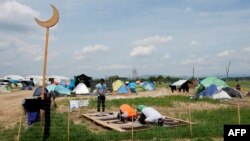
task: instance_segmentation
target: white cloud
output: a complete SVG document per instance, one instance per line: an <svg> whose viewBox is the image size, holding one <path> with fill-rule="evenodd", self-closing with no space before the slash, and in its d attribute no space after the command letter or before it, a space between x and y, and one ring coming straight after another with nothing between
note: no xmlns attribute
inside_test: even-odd
<svg viewBox="0 0 250 141"><path fill-rule="evenodd" d="M222 52L217 54L218 57L223 57L228 56L234 53L236 51L232 50L226 50Z"/></svg>
<svg viewBox="0 0 250 141"><path fill-rule="evenodd" d="M193 40L188 44L191 46L195 46L199 45L199 42L197 40Z"/></svg>
<svg viewBox="0 0 250 141"><path fill-rule="evenodd" d="M138 46L143 46L154 45L162 43L168 42L173 40L173 37L171 36L161 36L155 35L157 36L150 37L140 40L135 41L134 44Z"/></svg>
<svg viewBox="0 0 250 141"><path fill-rule="evenodd" d="M34 10L30 7L26 5L24 5L20 3L13 0L11 1L7 1L1 5L0 6L1 12L0 16L0 20L16 22L14 21L25 22L27 22L24 20L28 17L37 17L39 14L40 13ZM27 17L24 19L22 18ZM33 21L33 18L32 19Z"/></svg>
<svg viewBox="0 0 250 141"><path fill-rule="evenodd" d="M164 60L168 60L172 57L168 54L165 54L162 58Z"/></svg>
<svg viewBox="0 0 250 141"><path fill-rule="evenodd" d="M202 12L198 14L203 17L207 17L211 15L210 14L206 12Z"/></svg>
<svg viewBox="0 0 250 141"><path fill-rule="evenodd" d="M250 52L250 47L245 47L247 48L243 48L242 51L245 52Z"/></svg>
<svg viewBox="0 0 250 141"><path fill-rule="evenodd" d="M100 52L104 52L109 50L109 48L103 45L97 44L98 45L84 47L82 50L78 51L75 52L75 54L74 59L78 60L83 59L89 55L91 54L95 54Z"/></svg>
<svg viewBox="0 0 250 141"><path fill-rule="evenodd" d="M134 57L143 56L147 56L151 55L155 48L154 46L137 46L139 47L135 47L130 53L130 56Z"/></svg>
<svg viewBox="0 0 250 141"><path fill-rule="evenodd" d="M192 8L191 7L187 7L185 10L186 13L187 11L187 13L192 11Z"/></svg>
<svg viewBox="0 0 250 141"><path fill-rule="evenodd" d="M10 45L8 43L4 41L0 41L0 49L4 49L8 46Z"/></svg>
<svg viewBox="0 0 250 141"><path fill-rule="evenodd" d="M129 68L129 66L122 64L114 64L110 65L104 65L95 67L98 68L96 69L101 71L104 70L118 70L125 69Z"/></svg>
<svg viewBox="0 0 250 141"><path fill-rule="evenodd" d="M190 57L182 61L181 64L187 65L194 64L205 64L203 63L207 62L208 58L208 56L197 57L193 55L190 56Z"/></svg>

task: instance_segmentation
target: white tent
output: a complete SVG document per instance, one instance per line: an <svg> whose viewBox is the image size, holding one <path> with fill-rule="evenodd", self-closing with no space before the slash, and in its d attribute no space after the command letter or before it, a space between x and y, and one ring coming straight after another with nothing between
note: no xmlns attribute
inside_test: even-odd
<svg viewBox="0 0 250 141"><path fill-rule="evenodd" d="M23 77L19 75L6 75L2 78L4 79L13 80L25 80L24 77Z"/></svg>
<svg viewBox="0 0 250 141"><path fill-rule="evenodd" d="M69 81L70 79L68 77L55 75L51 75L46 77L48 79L53 78L54 80L54 82L56 82L60 83L62 81Z"/></svg>
<svg viewBox="0 0 250 141"><path fill-rule="evenodd" d="M183 84L188 80L179 80L170 85L173 86L179 87Z"/></svg>
<svg viewBox="0 0 250 141"><path fill-rule="evenodd" d="M212 98L215 99L232 99L225 91L221 90L220 91L212 95Z"/></svg>
<svg viewBox="0 0 250 141"><path fill-rule="evenodd" d="M27 80L33 80L35 86L42 86L42 78L43 80L42 76L38 75L29 75L24 78ZM47 82L46 81L46 83L47 83Z"/></svg>
<svg viewBox="0 0 250 141"><path fill-rule="evenodd" d="M88 88L84 83L80 83L74 88L73 92L75 92L75 94L89 94L90 93Z"/></svg>

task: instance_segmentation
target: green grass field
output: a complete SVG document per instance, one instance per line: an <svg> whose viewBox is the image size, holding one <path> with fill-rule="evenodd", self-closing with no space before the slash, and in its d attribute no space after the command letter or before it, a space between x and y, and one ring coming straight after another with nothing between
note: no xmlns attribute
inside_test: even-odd
<svg viewBox="0 0 250 141"><path fill-rule="evenodd" d="M223 137L223 124L237 124L237 113L236 108L230 108L226 109L221 109L209 111L205 111L193 112L192 115L193 121L198 123L192 127L192 138L189 131L189 126L185 126L173 128L163 128L159 126L153 126L147 130L141 131L136 131L134 134L134 139L141 140L150 140L154 138L168 140L183 139L187 138L197 140L197 139L202 140L211 140L215 138ZM85 125L74 125L71 121L70 126L70 141L87 140L98 140L102 141L113 140L127 140L131 139L131 132L121 133L114 131L108 131L104 133L96 133L89 131ZM52 117L51 135L48 140L68 140L67 127L67 118L66 114L54 114ZM42 140L42 131L38 124L36 124L30 128L22 133L21 139L22 141L29 140ZM249 120L250 116L249 109L245 108L241 109L242 119L241 117L242 124L250 124Z"/></svg>
<svg viewBox="0 0 250 141"><path fill-rule="evenodd" d="M223 138L223 124L238 124L237 113L237 108L220 108L222 109L212 110L196 111L192 112L192 121L198 123L192 126L192 137L190 134L189 125L180 127L170 128L165 128L157 126L153 126L145 130L141 131L136 131L134 134L134 139L139 140L150 140L154 139L163 140L176 140L181 139L204 140L212 140L215 138ZM96 140L100 141L115 140L131 140L131 132L121 133L114 131L110 130L106 132L102 133L95 133L89 130L84 122L78 125L74 125L73 122L70 122L70 141L87 140ZM111 104L111 106L117 106L125 102L131 104L143 104L147 105L158 106L171 107L173 102L178 101L188 103L192 101L189 98L184 96L168 96L170 97L154 98L147 98L125 99L113 100L109 101ZM68 140L68 134L67 129L68 125L67 120L67 113L61 114L54 112L52 114L51 134L49 140ZM31 140L42 140L42 131L38 124L34 124L30 129L22 130L21 139L22 141ZM242 108L241 111L241 124L250 124L250 111L249 113L250 108ZM220 104L219 102L213 100L206 99L196 102L207 102L215 104ZM95 108L96 101L92 100L90 103L90 108ZM5 136L6 140L10 140L10 134L9 136ZM8 131L13 134L12 131Z"/></svg>
<svg viewBox="0 0 250 141"><path fill-rule="evenodd" d="M248 80L241 80L237 82L238 81L234 81L230 80L232 81L226 81L227 84L231 87L235 87L238 82L240 84L242 89L245 91L250 91L250 81Z"/></svg>

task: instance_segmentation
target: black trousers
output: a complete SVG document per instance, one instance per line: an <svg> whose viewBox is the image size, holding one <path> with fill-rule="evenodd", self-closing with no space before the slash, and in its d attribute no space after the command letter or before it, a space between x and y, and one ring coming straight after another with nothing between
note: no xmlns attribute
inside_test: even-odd
<svg viewBox="0 0 250 141"><path fill-rule="evenodd" d="M142 124L146 124L145 120L146 118L146 116L142 113L141 113L139 118L138 121Z"/></svg>
<svg viewBox="0 0 250 141"><path fill-rule="evenodd" d="M105 96L98 96L97 107L97 111L100 112L100 108L102 105L102 110L104 113L105 109Z"/></svg>

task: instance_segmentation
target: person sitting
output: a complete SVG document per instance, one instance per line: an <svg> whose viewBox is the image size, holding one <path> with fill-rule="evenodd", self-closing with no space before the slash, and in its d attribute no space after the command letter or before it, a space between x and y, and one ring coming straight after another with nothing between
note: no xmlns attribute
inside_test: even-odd
<svg viewBox="0 0 250 141"><path fill-rule="evenodd" d="M151 107L147 107L143 105L138 105L137 110L141 112L140 116L138 120L141 124L156 124L163 125L165 117L166 116L161 115L158 111Z"/></svg>
<svg viewBox="0 0 250 141"><path fill-rule="evenodd" d="M235 87L236 90L241 91L241 87L239 83L237 83L237 85Z"/></svg>
<svg viewBox="0 0 250 141"><path fill-rule="evenodd" d="M135 120L138 116L137 111L130 106L131 105L126 104L122 104L119 109L120 109L119 114L118 112L117 118L121 120L121 121L125 121L130 120L128 121Z"/></svg>

